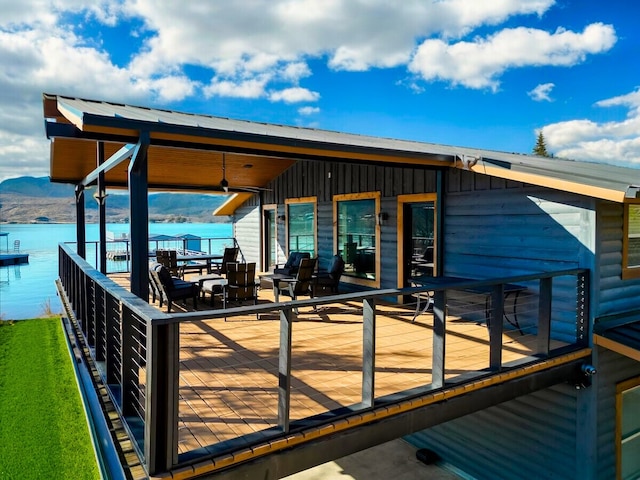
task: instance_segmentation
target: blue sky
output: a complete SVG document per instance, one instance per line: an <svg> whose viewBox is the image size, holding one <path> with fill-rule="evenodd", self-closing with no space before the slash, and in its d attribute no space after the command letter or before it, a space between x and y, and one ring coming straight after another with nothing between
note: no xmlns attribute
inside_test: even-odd
<svg viewBox="0 0 640 480"><path fill-rule="evenodd" d="M236 118L510 152L531 153L538 130L544 133L549 151L557 156L640 168L640 35L637 31L640 5L624 0L511 0L491 1L463 0L264 0L179 2L143 0L106 1L58 0L0 1L0 180L23 175L48 175L48 140L44 137L41 96L43 92Z"/></svg>

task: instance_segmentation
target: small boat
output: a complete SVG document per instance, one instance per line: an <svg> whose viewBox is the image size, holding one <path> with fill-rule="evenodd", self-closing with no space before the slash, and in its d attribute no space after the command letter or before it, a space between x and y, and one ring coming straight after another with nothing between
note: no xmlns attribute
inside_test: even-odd
<svg viewBox="0 0 640 480"><path fill-rule="evenodd" d="M20 253L20 241L15 239L13 251L9 251L9 247L8 232L0 232L0 240L4 238L4 249L0 248L0 267L3 266L15 265L28 263L28 253Z"/></svg>

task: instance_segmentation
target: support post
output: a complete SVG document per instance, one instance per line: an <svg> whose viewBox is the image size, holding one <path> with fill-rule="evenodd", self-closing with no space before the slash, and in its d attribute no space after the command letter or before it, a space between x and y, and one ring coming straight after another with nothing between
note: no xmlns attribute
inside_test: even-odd
<svg viewBox="0 0 640 480"><path fill-rule="evenodd" d="M280 332L278 389L278 425L283 432L288 432L290 427L290 412L291 390L291 366L292 344L292 317L293 313L291 308L283 308L280 312Z"/></svg>
<svg viewBox="0 0 640 480"><path fill-rule="evenodd" d="M491 295L491 299L490 318L486 320L489 322L490 350L490 370L495 371L500 371L502 367L502 342L503 326L504 304L504 284L498 284L493 287Z"/></svg>
<svg viewBox="0 0 640 480"><path fill-rule="evenodd" d="M446 343L445 339L446 323L446 290L438 290L434 292L433 314L434 324L433 331L432 386L435 388L440 388L444 386L445 378L445 349Z"/></svg>
<svg viewBox="0 0 640 480"><path fill-rule="evenodd" d="M150 475L168 471L178 462L178 410L179 398L178 394L179 376L179 326L178 322L158 325L148 322L146 326L147 376L145 403L145 457Z"/></svg>
<svg viewBox="0 0 640 480"><path fill-rule="evenodd" d="M85 219L84 186L78 184L75 189L76 217L76 231L77 251L78 255L84 259L86 259L86 242Z"/></svg>
<svg viewBox="0 0 640 480"><path fill-rule="evenodd" d="M97 183L97 191L95 197L98 204L99 216L99 258L98 260L100 272L106 275L107 271L106 265L107 261L106 238L106 197L107 197L104 171L101 170L98 174ZM97 163L99 168L103 164L105 160L104 143L99 141L97 144Z"/></svg>
<svg viewBox="0 0 640 480"><path fill-rule="evenodd" d="M538 354L545 356L549 356L550 346L551 316L552 292L552 277L547 278L541 278L539 284L538 326L537 347Z"/></svg>
<svg viewBox="0 0 640 480"><path fill-rule="evenodd" d="M148 269L148 185L148 166L147 153L149 141L149 132L141 132L140 139L134 150L128 173L129 177L130 213L131 267L131 292L145 301L149 300Z"/></svg>
<svg viewBox="0 0 640 480"><path fill-rule="evenodd" d="M589 346L592 340L591 336L589 333L590 301L590 279L588 270L577 274L577 324L576 339L579 344L583 346Z"/></svg>
<svg viewBox="0 0 640 480"><path fill-rule="evenodd" d="M363 356L362 389L362 402L365 407L371 407L374 405L375 391L375 358L376 340L375 336L376 326L376 312L375 299L366 297L363 301Z"/></svg>

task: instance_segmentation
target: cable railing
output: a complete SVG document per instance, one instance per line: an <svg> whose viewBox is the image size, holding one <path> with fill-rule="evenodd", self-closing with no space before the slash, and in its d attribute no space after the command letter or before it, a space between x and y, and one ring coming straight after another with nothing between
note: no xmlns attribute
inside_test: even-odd
<svg viewBox="0 0 640 480"><path fill-rule="evenodd" d="M478 380L588 347L588 270L575 269L491 280L443 279L412 288L376 290L277 303L267 301L268 291L258 305L166 314L140 299L94 269L65 245L60 245L60 280L89 353L148 473L155 474L207 459L242 458L287 448L287 442L301 441L393 415L394 406L405 404L404 409L417 408L436 392ZM412 299L403 305L388 300L394 297ZM511 285L519 286L517 298ZM239 448L248 453L236 457Z"/></svg>
<svg viewBox="0 0 640 480"><path fill-rule="evenodd" d="M171 238L171 240L149 240L149 254L152 258L157 250L166 249L172 249L182 253L221 254L228 247L239 247L235 237L200 237L196 240L189 238ZM107 274L129 272L131 268L131 254L130 239L125 239L106 240L106 270ZM86 241L86 261L95 268L99 269L100 261L100 241ZM75 245L75 242L65 242L70 245ZM240 250L240 260L243 254Z"/></svg>

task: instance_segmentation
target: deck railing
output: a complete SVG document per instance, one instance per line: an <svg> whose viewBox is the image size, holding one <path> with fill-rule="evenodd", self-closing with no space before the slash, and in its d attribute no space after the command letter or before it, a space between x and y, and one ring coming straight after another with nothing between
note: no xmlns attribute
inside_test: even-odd
<svg viewBox="0 0 640 480"><path fill-rule="evenodd" d="M173 249L185 252L191 251L194 244L198 245L198 251L208 254L222 253L226 247L239 247L235 237L203 237L196 240L185 238L173 238L170 240L149 240L149 251L153 252L160 249ZM131 248L129 239L117 239L113 240L107 240L105 244L107 253L106 268L107 273L120 273L129 272L131 268L130 261ZM86 241L86 259L94 268L99 268L100 263L99 254L100 256L99 241ZM75 242L65 242L70 245L75 245ZM242 252L240 252L240 258L242 258Z"/></svg>
<svg viewBox="0 0 640 480"><path fill-rule="evenodd" d="M369 412L375 407L413 398L425 393L526 364L588 346L588 270L575 269L483 281L471 280L451 286L377 290L304 300L216 310L166 314L148 304L97 271L64 244L59 249L60 281L68 302L68 314L73 317L108 393L148 473L154 474L203 459L227 455L240 445L250 448L265 442L275 442L303 429L320 428L348 415ZM261 392L272 391L265 401L271 402L272 420L265 420L263 429L246 434L240 432L205 445L180 442L179 427L183 429L187 421L179 413L188 401L188 387L183 380L189 373L181 346L188 343L192 328L219 341L221 328L237 319L269 315L279 326L270 353L243 361L241 369L263 370ZM343 371L333 381L344 389L340 396L329 390L331 368L317 388L318 395L310 412L292 400L305 393L298 377L301 370L300 343L293 327L297 309L324 308L326 317L331 320L336 303L353 315L351 322L335 321L335 325L352 324L360 333L356 344L330 345L339 335L327 341L327 349L334 348L359 371L348 379ZM411 384L404 379L382 378L385 363L379 331L386 328L396 336L407 335L402 341L405 348L417 341L414 333L402 334L398 325L416 327L432 333L431 345L423 344L421 348L429 351L430 365L419 365L424 372ZM487 355L475 359L475 366L466 372L455 371L445 363L445 357L463 335L453 330L467 319L474 324L482 314L490 325L484 347ZM520 300L518 328L502 321L512 306L505 306L505 287L508 283L527 287ZM384 300L409 296L421 299L427 310L390 305ZM529 339L529 346L515 357L506 355L518 349L504 343L506 329L515 343ZM207 387L215 397L222 385L200 385L199 398L206 395ZM256 398L256 391L235 392L247 405ZM250 327L250 322L236 322L234 328ZM318 329L318 342L323 342L324 329ZM311 354L306 362L322 362ZM459 306L464 295L467 300L464 308ZM429 317L429 325L422 321L423 315ZM399 347L390 345L388 354Z"/></svg>

